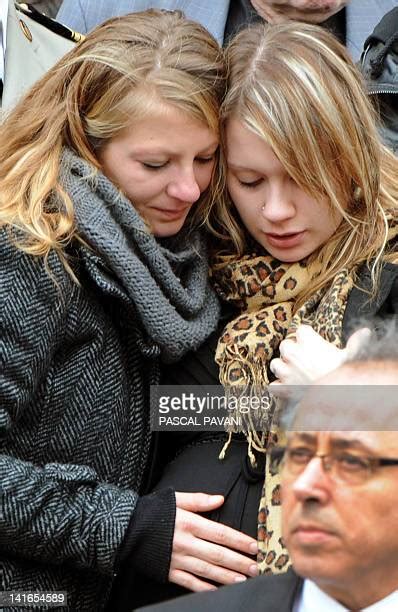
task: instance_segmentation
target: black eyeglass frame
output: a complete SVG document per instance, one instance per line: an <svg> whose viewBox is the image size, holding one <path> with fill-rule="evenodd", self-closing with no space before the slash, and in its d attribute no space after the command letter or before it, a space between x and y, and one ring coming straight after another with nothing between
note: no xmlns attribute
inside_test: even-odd
<svg viewBox="0 0 398 612"><path fill-rule="evenodd" d="M398 458L391 458L379 457L356 455L352 455L347 452L340 452L338 453L314 453L303 467L303 471L308 464L316 457L321 459L322 464L324 471L329 471L332 467L333 461L339 456L351 456L359 460L364 461L369 465L365 466L372 472L381 467L398 466ZM283 461L286 451L293 450L286 446L284 447L274 447L271 451L271 468L280 469L283 465ZM325 463L325 459L329 457L332 459L332 463L329 468Z"/></svg>

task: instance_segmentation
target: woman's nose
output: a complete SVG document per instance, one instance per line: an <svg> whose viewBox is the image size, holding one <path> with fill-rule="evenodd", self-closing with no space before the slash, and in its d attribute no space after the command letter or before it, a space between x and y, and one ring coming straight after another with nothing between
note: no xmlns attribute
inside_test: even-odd
<svg viewBox="0 0 398 612"><path fill-rule="evenodd" d="M290 196L289 189L285 188L270 188L267 192L265 200L262 204L261 210L264 217L271 223L280 223L293 217L296 213L295 206Z"/></svg>
<svg viewBox="0 0 398 612"><path fill-rule="evenodd" d="M199 199L201 192L193 170L193 168L181 170L168 185L167 193L171 197L187 203L194 203Z"/></svg>

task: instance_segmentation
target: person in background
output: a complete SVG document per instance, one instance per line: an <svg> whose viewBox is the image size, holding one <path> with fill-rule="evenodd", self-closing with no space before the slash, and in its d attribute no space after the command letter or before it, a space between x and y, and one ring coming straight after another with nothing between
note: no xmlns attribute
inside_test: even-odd
<svg viewBox="0 0 398 612"><path fill-rule="evenodd" d="M77 3L73 0L63 0L57 19L69 27L83 33L90 31L95 26L111 16L120 15L153 7L171 10L182 9L186 16L203 24L220 42L227 41L243 27L264 20L271 24L286 20L297 20L312 23L321 23L339 37L342 42L346 44L355 62L359 59L364 42L382 16L398 4L397 0L302 0L239 0L169 0L81 0Z"/></svg>
<svg viewBox="0 0 398 612"><path fill-rule="evenodd" d="M187 20L178 12L149 11L111 20L94 31L39 80L0 125L0 268L2 293L0 403L2 509L0 519L3 591L66 592L63 609L83 612L105 608L115 576L124 567L132 577L137 567L159 582L170 580L197 588L204 576L227 584L253 574L254 539L196 514L222 505L222 496L176 493L170 488L141 496L150 462L149 388L159 382L160 359L171 362L201 345L218 324L219 304L209 285L206 240L196 228L195 216L201 221L219 178L219 106L225 90L226 71L223 54L214 38L201 25Z"/></svg>
<svg viewBox="0 0 398 612"><path fill-rule="evenodd" d="M398 426L397 418L398 352L398 328L396 324L383 328L378 339L371 335L360 349L335 370L307 388L295 412L285 446L274 453L273 466L281 472L283 537L292 560L293 569L283 575L259 577L241 584L183 598L160 605L145 608L145 612L194 612L228 610L232 612L247 610L254 612L346 612L353 610L391 612L398 609Z"/></svg>

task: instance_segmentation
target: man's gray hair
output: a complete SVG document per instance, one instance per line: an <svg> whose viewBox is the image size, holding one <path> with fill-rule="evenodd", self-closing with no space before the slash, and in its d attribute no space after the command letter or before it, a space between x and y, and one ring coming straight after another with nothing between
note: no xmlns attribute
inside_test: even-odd
<svg viewBox="0 0 398 612"><path fill-rule="evenodd" d="M398 318L394 318L381 321L366 322L362 326L370 327L372 331L371 335L362 343L356 352L349 356L345 362L347 364L351 364L367 362L371 362L398 361Z"/></svg>

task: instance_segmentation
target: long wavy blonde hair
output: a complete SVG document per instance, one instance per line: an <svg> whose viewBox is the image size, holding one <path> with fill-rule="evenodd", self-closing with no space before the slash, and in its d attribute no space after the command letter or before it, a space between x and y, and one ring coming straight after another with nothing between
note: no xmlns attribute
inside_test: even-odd
<svg viewBox="0 0 398 612"><path fill-rule="evenodd" d="M296 183L313 198L326 197L331 209L337 209L343 217L343 221L331 239L311 256L322 261L322 270L316 282L299 297L296 308L314 292L330 283L338 271L365 262L371 262L374 292L382 258L398 260L397 253L386 253L389 214L396 220L398 215L398 161L381 142L376 127L377 117L365 92L361 76L344 47L328 32L317 26L293 23L269 26L260 24L242 31L233 40L227 50L229 73L228 91L221 110L223 126L233 116L269 145ZM222 252L233 251L240 255L248 248L247 235L227 194L213 205L208 218L209 224L218 237L226 240Z"/></svg>
<svg viewBox="0 0 398 612"><path fill-rule="evenodd" d="M56 249L67 268L64 247L76 234L73 203L59 182L60 159L63 146L68 146L97 170L101 170L97 155L102 146L133 122L157 111L164 103L173 105L219 134L219 108L225 88L226 76L224 56L214 38L199 24L185 19L180 11L167 12L152 10L109 20L94 30L35 84L0 126L0 225L18 230L18 246L32 255L47 257L51 249ZM211 192L210 188L199 202L200 208L207 207ZM215 191L218 183L218 163L216 165L212 183Z"/></svg>

